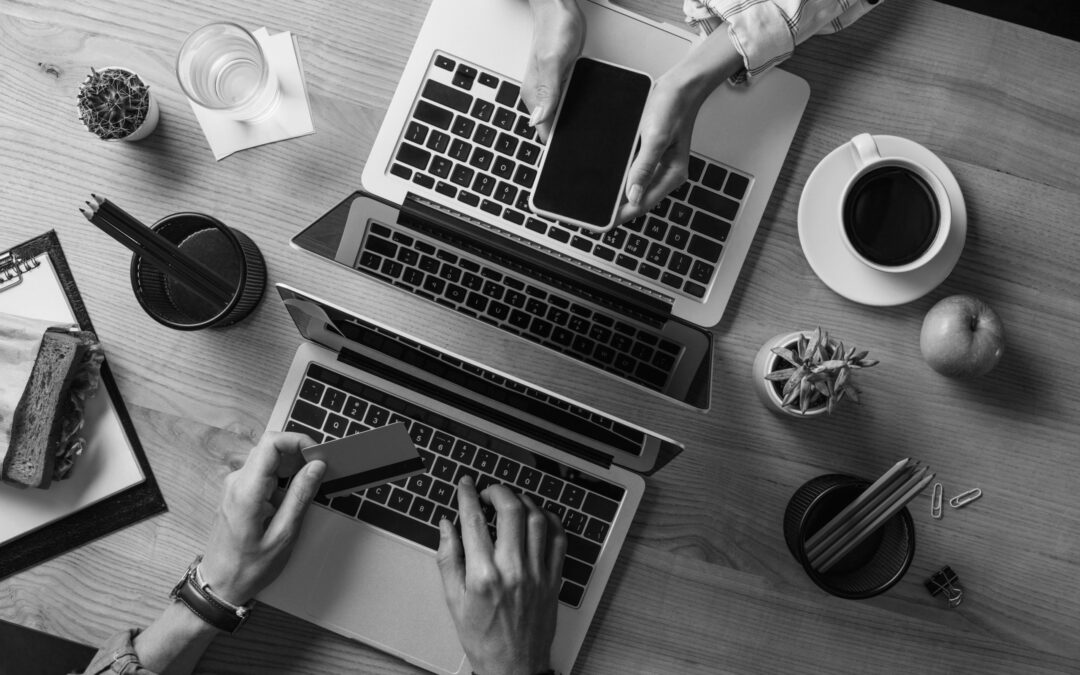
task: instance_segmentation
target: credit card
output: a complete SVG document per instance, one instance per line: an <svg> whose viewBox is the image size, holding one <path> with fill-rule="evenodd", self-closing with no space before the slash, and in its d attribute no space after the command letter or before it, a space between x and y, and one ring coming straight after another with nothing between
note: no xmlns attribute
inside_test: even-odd
<svg viewBox="0 0 1080 675"><path fill-rule="evenodd" d="M345 495L371 487L426 472L426 468L403 423L398 423L374 429L304 449L301 453L308 462L317 459L324 461L327 467L319 493L320 497L333 497Z"/></svg>

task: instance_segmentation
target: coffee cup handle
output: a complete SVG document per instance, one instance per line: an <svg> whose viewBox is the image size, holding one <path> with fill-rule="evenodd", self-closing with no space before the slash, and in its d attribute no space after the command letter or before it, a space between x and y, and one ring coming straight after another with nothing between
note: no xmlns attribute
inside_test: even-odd
<svg viewBox="0 0 1080 675"><path fill-rule="evenodd" d="M856 163L861 168L874 161L879 160L881 156L877 146L872 136L867 133L856 135L849 144L852 149Z"/></svg>

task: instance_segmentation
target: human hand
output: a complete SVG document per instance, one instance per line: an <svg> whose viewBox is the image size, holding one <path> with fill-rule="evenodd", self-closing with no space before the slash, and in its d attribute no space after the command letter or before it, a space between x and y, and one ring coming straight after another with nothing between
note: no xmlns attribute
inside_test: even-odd
<svg viewBox="0 0 1080 675"><path fill-rule="evenodd" d="M530 122L538 131L542 139L546 139L569 71L582 50L585 37L585 18L576 0L530 0L534 22L532 43L522 89L522 97L531 114Z"/></svg>
<svg viewBox="0 0 1080 675"><path fill-rule="evenodd" d="M474 672L480 675L534 675L550 668L550 652L555 630L563 560L566 548L566 538L558 517L502 485L489 486L479 497L471 478L463 477L458 486L458 503L462 535L460 539L449 521L443 519L439 524L441 537L437 559L449 608L462 644ZM497 539L493 545L479 499L491 504L497 511Z"/></svg>
<svg viewBox="0 0 1080 675"><path fill-rule="evenodd" d="M215 524L208 541L201 567L203 579L217 595L235 604L246 603L276 578L287 562L306 510L317 491L326 468L322 460L305 464L299 451L315 443L303 434L268 432L251 451L242 467L226 476L224 493ZM294 475L294 479L278 505L273 502L280 477Z"/></svg>
<svg viewBox="0 0 1080 675"><path fill-rule="evenodd" d="M692 133L699 110L706 96L687 96L685 90L665 75L658 80L646 103L640 123L640 147L628 173L626 183L626 201L621 204L616 220L621 223L631 220L645 213L672 191L679 187L687 178Z"/></svg>

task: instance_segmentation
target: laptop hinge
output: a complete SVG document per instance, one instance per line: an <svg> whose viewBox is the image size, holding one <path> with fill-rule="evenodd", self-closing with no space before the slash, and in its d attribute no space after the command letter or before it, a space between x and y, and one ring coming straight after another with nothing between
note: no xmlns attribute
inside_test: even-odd
<svg viewBox="0 0 1080 675"><path fill-rule="evenodd" d="M465 412L472 414L556 448L604 469L609 469L613 461L613 456L552 431L550 427L535 423L485 403L480 399L467 396L439 384L431 379L422 378L402 371L380 361L343 346L338 353L338 361L380 377L415 392L438 400Z"/></svg>
<svg viewBox="0 0 1080 675"><path fill-rule="evenodd" d="M672 298L614 275L519 236L449 209L410 192L401 206L402 217L411 217L411 221L400 224L417 230L567 292L573 295L652 325L659 325L670 319L673 303Z"/></svg>

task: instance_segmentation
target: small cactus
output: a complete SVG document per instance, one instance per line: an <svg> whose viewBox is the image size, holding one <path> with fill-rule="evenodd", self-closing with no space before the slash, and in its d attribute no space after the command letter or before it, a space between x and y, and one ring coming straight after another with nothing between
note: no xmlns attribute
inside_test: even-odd
<svg viewBox="0 0 1080 675"><path fill-rule="evenodd" d="M813 333L801 335L793 349L778 347L770 350L792 366L766 373L765 379L774 382L783 382L781 397L783 406L804 413L811 408L824 404L830 414L838 402L847 396L859 404L859 391L852 382L852 370L874 366L879 361L867 358L868 351L858 351L855 347L845 348L842 342L833 339L819 327Z"/></svg>
<svg viewBox="0 0 1080 675"><path fill-rule="evenodd" d="M89 130L103 140L121 139L133 134L148 117L150 106L150 88L134 73L125 70L109 68L98 71L91 67L91 72L80 86L77 98L80 119Z"/></svg>

